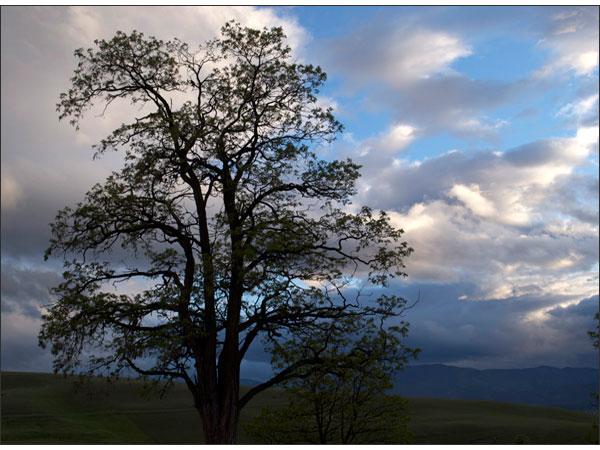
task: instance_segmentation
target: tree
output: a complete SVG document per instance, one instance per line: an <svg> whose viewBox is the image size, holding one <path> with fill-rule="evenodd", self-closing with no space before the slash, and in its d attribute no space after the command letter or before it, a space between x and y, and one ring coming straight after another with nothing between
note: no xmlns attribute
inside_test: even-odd
<svg viewBox="0 0 600 450"><path fill-rule="evenodd" d="M589 337L592 341L594 348L599 349L600 343L599 335L600 327L600 312L598 312L594 315L594 319L597 323L596 328L597 329L588 331L588 335Z"/></svg>
<svg viewBox="0 0 600 450"><path fill-rule="evenodd" d="M137 117L116 129L96 146L96 157L112 149L126 152L123 167L92 188L76 207L60 210L52 227L53 236L45 257L57 254L65 259L64 281L52 291L56 299L44 316L39 338L42 346L51 345L55 371L68 373L83 367L88 374L103 370L115 376L129 369L148 377L185 381L200 414L207 443L234 443L240 409L256 394L322 362L318 351L278 367L273 377L239 398L240 363L253 343L261 340L275 350L285 345L299 329L306 333L351 316L375 317L392 313L398 302L365 303L350 291L355 276L384 288L391 277L405 276L403 261L412 251L383 212L377 215L365 207L354 213L345 212L355 189L360 167L351 161L322 161L314 154L317 146L331 141L342 128L329 110L316 106L316 96L327 75L318 67L293 62L281 28L253 30L229 22L222 29L222 37L205 43L196 53L180 40L164 42L135 31L129 35L119 32L110 40L97 40L93 49L74 51L78 61L69 91L60 95L59 116L78 128L82 116L95 104L107 106L127 100L136 105ZM132 280L138 281L139 290L111 289L109 285ZM132 255L129 260L110 256L113 250Z"/></svg>
<svg viewBox="0 0 600 450"><path fill-rule="evenodd" d="M594 316L594 320L597 322L595 330L588 331L588 336L592 341L593 345L596 350L600 350L600 312L597 312ZM600 440L600 416L597 421L592 425L592 429L590 433L588 433L588 441L592 443L598 444ZM598 409L600 402L600 396L599 392L593 392L590 394L593 399L595 408Z"/></svg>
<svg viewBox="0 0 600 450"><path fill-rule="evenodd" d="M288 405L280 408L267 407L252 421L244 425L245 431L258 442L270 444L394 444L407 443L410 437L407 425L406 403L399 395L385 395L392 386L393 376L411 357L416 357L418 350L412 350L402 345L402 338L407 335L408 325L403 322L400 327L386 327L360 317L346 317L341 324L330 323L320 336L313 334L305 337L310 343L296 341L276 355L278 363L285 365L298 358L307 348L322 349L328 339L327 349L322 351L323 363L315 369L310 368L300 373L298 377L284 382ZM336 326L338 330L333 332L329 329Z"/></svg>

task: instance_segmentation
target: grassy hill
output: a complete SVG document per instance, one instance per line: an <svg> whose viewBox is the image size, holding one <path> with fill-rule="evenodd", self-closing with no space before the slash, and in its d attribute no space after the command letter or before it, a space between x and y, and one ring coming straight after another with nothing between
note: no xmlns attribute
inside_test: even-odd
<svg viewBox="0 0 600 450"><path fill-rule="evenodd" d="M1 376L1 443L7 444L191 444L203 442L200 419L192 404L187 388L181 384L176 385L161 399L156 392L147 398L139 397L142 384L139 380L123 380L111 385L101 380L92 380L88 386L75 390L74 379L49 374L4 372ZM531 444L569 444L586 443L586 437L597 417L591 414L545 407L537 407L485 401L410 398L410 429L414 434L413 443L418 444L469 444L513 443L517 435L525 435ZM241 422L248 420L267 404L276 405L284 401L283 392L277 389L269 389L256 398L242 411ZM238 443L251 443L240 428Z"/></svg>

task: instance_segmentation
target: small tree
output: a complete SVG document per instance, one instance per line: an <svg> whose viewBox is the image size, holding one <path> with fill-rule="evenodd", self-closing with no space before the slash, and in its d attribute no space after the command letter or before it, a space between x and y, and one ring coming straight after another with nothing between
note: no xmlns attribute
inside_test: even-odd
<svg viewBox="0 0 600 450"><path fill-rule="evenodd" d="M317 340L314 334L287 343L286 347L278 349L274 356L277 365L287 365L292 361L304 357L307 351L321 354L324 363L315 367L308 367L299 373L297 378L284 382L288 405L278 409L267 407L249 423L245 424L245 431L258 442L273 444L397 444L409 442L410 434L407 429L406 403L399 395L385 395L393 385L393 375L412 357L416 357L418 350L407 349L401 342L409 327L403 322L400 327L383 328L383 321L378 324L360 317L347 317L340 323L328 323Z"/></svg>
<svg viewBox="0 0 600 450"><path fill-rule="evenodd" d="M600 350L599 346L600 346L599 332L600 330L600 312L597 312L594 316L594 320L597 322L595 330L592 330L588 331L588 335L592 342L595 349Z"/></svg>
<svg viewBox="0 0 600 450"><path fill-rule="evenodd" d="M594 405L597 413L599 417L592 427L592 431L589 433L588 440L592 443L598 444L600 440L600 410L598 410L600 402L600 396L599 392L593 392L589 395L593 398ZM593 345L596 350L600 350L600 312L597 312L594 316L595 321L597 322L595 330L588 331L588 336L592 341ZM598 356L600 361L600 353Z"/></svg>
<svg viewBox="0 0 600 450"><path fill-rule="evenodd" d="M283 346L298 333L320 332L325 323L343 323L344 317L378 317L384 309L393 315L394 304L381 305L364 304L345 290L353 272L376 286L385 286L390 276L403 276L403 259L412 252L383 212L375 217L367 207L351 215L343 209L354 193L359 167L350 161L321 161L314 152L315 146L331 141L342 128L329 111L316 106L316 95L326 76L320 68L293 62L281 28L259 31L228 23L222 29L222 37L206 43L196 52L179 40L164 42L135 31L129 35L119 32L110 41L98 40L94 49L75 51L78 61L69 91L62 94L58 109L61 118L68 118L76 128L87 109L97 102L105 106L124 99L136 105L137 117L119 127L96 146L96 157L110 150L125 150L124 166L88 192L81 204L61 210L52 226L53 237L45 257L56 254L66 258L64 280L53 292L57 300L44 315L39 344L51 345L55 371L68 373L85 366L85 374L108 369L115 377L124 370L133 370L141 375L186 382L201 416L206 443L234 443L240 410L257 393L323 362L319 353L279 364L272 378L239 397L240 365L250 346L262 337L273 349ZM110 290L108 284L139 279L137 292ZM133 256L128 260L109 257L114 248Z"/></svg>

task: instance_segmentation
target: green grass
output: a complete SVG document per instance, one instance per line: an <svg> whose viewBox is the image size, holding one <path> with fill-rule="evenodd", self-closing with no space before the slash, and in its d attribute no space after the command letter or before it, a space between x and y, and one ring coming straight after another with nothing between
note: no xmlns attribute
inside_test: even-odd
<svg viewBox="0 0 600 450"><path fill-rule="evenodd" d="M135 380L123 380L111 385L99 379L92 380L89 385L76 389L72 378L46 374L3 372L1 380L1 443L7 444L191 444L203 442L200 417L192 405L191 397L184 385L178 383L161 399L156 392L146 399L140 396L142 382ZM531 444L573 444L584 443L596 416L584 413L551 408L482 401L413 398L409 401L410 425L414 444L508 444L513 443L517 435L525 435ZM285 401L282 390L270 389L255 398L241 413L241 424L255 415L267 404L277 406ZM251 443L240 426L237 443Z"/></svg>
<svg viewBox="0 0 600 450"><path fill-rule="evenodd" d="M413 444L513 444L517 435L525 435L531 444L582 444L589 443L586 437L592 430L592 423L599 421L596 415L554 408L520 405L508 403L485 401L419 398L409 400L410 415L412 416L410 429L414 432Z"/></svg>

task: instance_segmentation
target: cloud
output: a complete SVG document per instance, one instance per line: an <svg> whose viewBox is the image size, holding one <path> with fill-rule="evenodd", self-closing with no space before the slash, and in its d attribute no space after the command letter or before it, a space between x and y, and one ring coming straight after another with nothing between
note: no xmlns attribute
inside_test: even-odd
<svg viewBox="0 0 600 450"><path fill-rule="evenodd" d="M408 124L396 123L378 137L365 140L361 142L357 145L357 157L367 159L372 162L374 158L390 159L394 155L408 148L418 135L418 130L414 127Z"/></svg>
<svg viewBox="0 0 600 450"><path fill-rule="evenodd" d="M299 56L309 36L293 17L279 14L270 8L240 7L109 7L74 6L70 7L12 7L2 11L2 37L2 227L3 257L20 258L24 256L41 259L49 238L49 225L58 210L83 198L84 193L97 182L102 182L110 172L121 166L123 159L119 153L104 154L100 160L92 161L92 146L123 122L128 122L137 111L126 104L113 105L102 118L98 109L91 110L82 122L80 131L76 132L65 122L59 123L55 109L59 94L66 91L76 62L72 52L79 47L90 47L97 38L111 38L118 29L127 32L137 29L166 40L176 37L188 42L192 48L218 35L220 28L226 21L237 20L244 25L255 27L283 26L290 42Z"/></svg>
<svg viewBox="0 0 600 450"><path fill-rule="evenodd" d="M463 135L476 135L478 129L484 126L492 127L482 131L488 133L500 124L489 120L485 121L483 116L479 117L482 111L490 111L505 104L509 101L537 89L526 80L519 80L512 82L505 82L490 80L476 80L461 74L448 74L448 75L419 80L413 83L405 89L396 90L395 95L391 91L380 95L386 97L395 109L397 116L409 115L419 122L426 124L432 129L449 128Z"/></svg>
<svg viewBox="0 0 600 450"><path fill-rule="evenodd" d="M557 81L548 75L570 70L579 75L592 75L598 64L598 9L584 8L523 8L487 8L403 9L401 23L394 14L378 16L357 30L331 40L326 50L317 49L324 59L324 66L340 76L348 87L368 89L372 96L369 108L386 107L395 122L409 122L420 129L422 136L449 132L460 139L481 140L497 145L502 142L502 133L513 128L514 113L503 117L494 117L493 112L513 102L523 102L541 98L548 90L558 88ZM521 71L507 80L501 80L504 71L496 77L474 79L456 70L457 62L466 58L473 62L489 53L489 40L503 37L523 45L533 38L538 40L538 54L543 48L550 54L541 68L536 71ZM597 108L590 107L592 115ZM597 95L596 88L591 95Z"/></svg>
<svg viewBox="0 0 600 450"><path fill-rule="evenodd" d="M528 18L527 25L534 28L533 33L541 33L541 27L524 8L489 8L434 9L420 10L404 8L401 21L395 15L377 16L361 28L330 40L329 45L316 50L328 71L338 75L349 90L361 88L369 90L371 98L366 107L373 109L386 107L395 122L408 123L420 129L421 136L450 132L461 139L481 140L497 144L501 142L502 132L511 126L509 118L489 117L491 112L510 103L538 97L552 85L550 80L529 78L527 73L520 73L518 77L510 80L474 79L455 70L456 63L462 59L477 60L479 47L486 48L486 38L509 35L513 39L522 39L523 30L516 25Z"/></svg>
<svg viewBox="0 0 600 450"><path fill-rule="evenodd" d="M1 186L1 207L4 209L14 209L18 204L22 196L22 190L19 185L17 181L7 169L6 173L2 173Z"/></svg>
<svg viewBox="0 0 600 450"><path fill-rule="evenodd" d="M375 21L346 35L341 39L332 40L325 48L325 57L333 69L353 74L354 80L363 83L378 80L395 85L401 85L449 71L452 63L456 60L471 54L471 48L457 36L440 30L428 29L422 26L401 24L388 21Z"/></svg>
<svg viewBox="0 0 600 450"><path fill-rule="evenodd" d="M9 152L9 162L3 163L2 172L3 187L2 212L2 258L12 259L25 258L41 264L44 251L49 244L50 234L50 225L59 209L82 200L86 190L92 187L93 181L99 181L110 172L107 166L102 164L93 165L89 160L78 165L78 159L72 160L66 159L60 164L37 164L22 157L12 158ZM4 192L5 175L7 180L19 180L16 189L17 195L11 197L11 191ZM7 138L11 143L3 147L3 160L5 151L10 152L19 147L17 143L12 144L12 138ZM5 204L5 196L14 201ZM60 154L60 150L56 148L56 154ZM50 144L45 148L54 147Z"/></svg>
<svg viewBox="0 0 600 450"><path fill-rule="evenodd" d="M553 14L539 43L543 47L548 49L551 53L551 59L535 74L540 77L549 76L569 71L578 76L589 76L598 71L599 52L598 47L598 7L564 7Z"/></svg>
<svg viewBox="0 0 600 450"><path fill-rule="evenodd" d="M598 179L588 175L575 173L571 174L558 176L552 186L547 189L547 195L540 207L549 211L554 209L564 216L572 217L573 221L569 225L573 227L577 226L584 227L589 225L593 226L598 224L599 218L597 206L599 198L599 183ZM563 232L569 232L566 228Z"/></svg>
<svg viewBox="0 0 600 450"><path fill-rule="evenodd" d="M1 279L1 321L2 369L14 371L51 371L51 354L39 348L37 335L41 324L41 316L44 308L50 304L52 300L48 289L59 284L60 278L59 274L51 271L42 271L17 267L3 260Z"/></svg>
<svg viewBox="0 0 600 450"><path fill-rule="evenodd" d="M594 282L586 281L592 266L598 261L597 242L598 224L583 224L576 221L555 219L524 226L531 213L526 210L513 212L507 217L492 215L484 217L462 203L453 203L448 199L441 198L436 200L415 204L405 213L390 212L394 225L405 230L405 239L416 249L407 262L407 270L411 279L445 282L456 281L470 281L479 284L485 292L481 298L501 298L531 291L550 292L553 288L562 293L574 291L586 296L598 290Z"/></svg>
<svg viewBox="0 0 600 450"><path fill-rule="evenodd" d="M579 100L574 103L569 103L562 108L558 111L557 115L561 116L562 115L572 117L579 117L584 116L597 109L598 107L594 108L598 102L599 95L595 94Z"/></svg>
<svg viewBox="0 0 600 450"><path fill-rule="evenodd" d="M504 212L538 200L532 194L545 196L544 192L558 177L572 173L575 167L585 167L588 163L588 157L597 150L597 129L582 128L572 138L557 138L541 139L509 150L503 153L492 150L469 152L455 150L433 157L393 164L396 154L381 151L387 136L365 140L354 147L354 155L363 166L362 172L363 176L362 182L372 186L368 194L364 193L357 199L357 203L365 203L378 208L402 211L414 204L444 197L456 185L478 185L484 196ZM367 144L372 150L367 156L379 156L373 163L369 157L359 158ZM347 149L347 154L352 154L352 149Z"/></svg>
<svg viewBox="0 0 600 450"><path fill-rule="evenodd" d="M408 25L397 24L391 20L379 20L333 41L324 49L325 68L344 74L345 84L368 88L374 93L369 107L376 108L385 105L390 109L396 123L409 123L421 129L421 134L436 133L445 128L461 136L494 141L498 140L498 131L507 122L477 115L483 110L504 104L520 92L526 92L523 83L515 84L475 80L454 71L451 67L456 60L472 55L472 48L456 33L431 29L425 24L415 21L407 20Z"/></svg>
<svg viewBox="0 0 600 450"><path fill-rule="evenodd" d="M160 39L169 40L176 37L194 46L216 37L224 23L232 20L239 21L242 25L260 29L264 27L283 26L291 46L297 50L305 44L307 37L306 31L298 24L297 20L290 16L285 17L268 8L259 8L248 6L148 6L142 8L134 6L101 7L91 6L71 6L63 10L63 19L60 28L72 41L85 42L85 45L91 46L95 38L111 38L118 30L128 33L136 29L148 35L154 35Z"/></svg>
<svg viewBox="0 0 600 450"><path fill-rule="evenodd" d="M587 297L567 296L552 294L539 295L531 294L511 297L500 300L477 301L459 300L460 295L476 296L478 288L471 283L427 284L419 283L399 290L408 298L415 298L415 292L420 291L421 301L403 317L411 323L407 344L419 347L423 350L418 363L439 363L478 368L512 368L535 367L541 365L581 367L598 367L597 355L587 336L587 331L594 327L593 315L598 310L598 296ZM543 310L541 320L531 320L531 316ZM560 306L566 303L571 306Z"/></svg>
<svg viewBox="0 0 600 450"><path fill-rule="evenodd" d="M36 319L29 316L14 312L3 312L1 318L1 365L3 371L21 371L52 372L52 356L49 351L41 349L37 344L37 336L41 323L41 319Z"/></svg>
<svg viewBox="0 0 600 450"><path fill-rule="evenodd" d="M462 184L455 184L450 191L450 195L457 198L461 201L472 211L476 214L485 217L490 217L495 213L495 209L492 203L482 195L478 185L474 184L470 186L460 185Z"/></svg>
<svg viewBox="0 0 600 450"><path fill-rule="evenodd" d="M60 283L61 279L60 275L51 271L40 271L29 269L21 269L9 263L5 263L2 267L1 281L2 303L2 313L18 313L36 319L40 319L44 307L50 304L52 300L49 293L50 287L55 287Z"/></svg>
<svg viewBox="0 0 600 450"><path fill-rule="evenodd" d="M597 178L590 174L576 173L574 168L585 165L597 141L584 129L580 129L574 137L539 140L504 152L482 151L471 154L455 151L420 161L390 164L391 157L378 160L374 168L369 167L369 158L362 160L365 175L356 203L387 210L395 227L405 229L405 238L416 251L407 261L407 271L412 282L474 283L481 288L476 299L500 299L529 294L548 295L553 292L562 295L574 294L588 296L597 293L597 283L589 280L591 268L598 262L598 237Z"/></svg>

